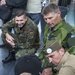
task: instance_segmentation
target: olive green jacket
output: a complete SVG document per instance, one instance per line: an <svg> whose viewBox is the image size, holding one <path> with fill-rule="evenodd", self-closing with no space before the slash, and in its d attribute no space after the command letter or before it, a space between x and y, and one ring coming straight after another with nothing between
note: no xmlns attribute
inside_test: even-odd
<svg viewBox="0 0 75 75"><path fill-rule="evenodd" d="M72 55L67 52L64 54L64 55L56 68L58 70L59 70L58 74L55 75L75 75L75 55Z"/></svg>
<svg viewBox="0 0 75 75"><path fill-rule="evenodd" d="M75 41L75 27L73 27L66 22L65 22L64 18L61 22L52 29L51 30L50 26L46 25L44 35L44 41L46 45L51 39L55 39L59 41L66 50L70 50L69 49L73 50L71 49L72 47L71 43L68 42L72 42L71 41L71 40L68 39L73 38L74 38L74 40L74 41L72 41L74 43L73 47L75 44L74 42Z"/></svg>

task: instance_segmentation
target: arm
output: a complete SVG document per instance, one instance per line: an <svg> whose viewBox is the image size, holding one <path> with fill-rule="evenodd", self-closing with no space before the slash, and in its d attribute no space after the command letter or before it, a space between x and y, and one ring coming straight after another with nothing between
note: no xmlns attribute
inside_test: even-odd
<svg viewBox="0 0 75 75"><path fill-rule="evenodd" d="M11 29L14 28L14 23L15 25L14 20L15 19L13 19L9 21L3 25L2 26L2 33L4 34L9 33L10 34L11 33Z"/></svg>
<svg viewBox="0 0 75 75"><path fill-rule="evenodd" d="M72 67L68 66L66 67L62 67L57 75L75 75L75 71Z"/></svg>
<svg viewBox="0 0 75 75"><path fill-rule="evenodd" d="M14 38L9 34L11 34L11 30L13 27L13 21L12 20L6 23L7 24L2 25L2 34L4 34L6 38L6 40L10 45L14 45Z"/></svg>

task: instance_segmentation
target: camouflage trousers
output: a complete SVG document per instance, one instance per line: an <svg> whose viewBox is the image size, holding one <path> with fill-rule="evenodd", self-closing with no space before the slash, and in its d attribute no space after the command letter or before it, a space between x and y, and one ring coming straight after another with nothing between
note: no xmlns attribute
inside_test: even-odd
<svg viewBox="0 0 75 75"><path fill-rule="evenodd" d="M35 54L33 53L35 53L35 49L21 49L18 51L17 52L15 55L16 59L17 59L25 55Z"/></svg>

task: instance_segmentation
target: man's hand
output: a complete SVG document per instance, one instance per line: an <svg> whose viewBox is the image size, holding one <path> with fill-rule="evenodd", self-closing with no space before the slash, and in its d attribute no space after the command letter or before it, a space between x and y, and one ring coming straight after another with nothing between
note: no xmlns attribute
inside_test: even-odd
<svg viewBox="0 0 75 75"><path fill-rule="evenodd" d="M15 46L14 39L12 36L7 33L6 34L6 40L11 46Z"/></svg>

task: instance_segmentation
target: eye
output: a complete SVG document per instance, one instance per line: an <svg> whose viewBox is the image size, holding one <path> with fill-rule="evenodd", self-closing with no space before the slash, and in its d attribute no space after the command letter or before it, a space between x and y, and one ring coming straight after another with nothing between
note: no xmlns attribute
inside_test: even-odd
<svg viewBox="0 0 75 75"><path fill-rule="evenodd" d="M48 18L44 18L45 20L49 19L50 20L54 17L50 17Z"/></svg>
<svg viewBox="0 0 75 75"><path fill-rule="evenodd" d="M50 17L47 19L52 19L54 17Z"/></svg>

